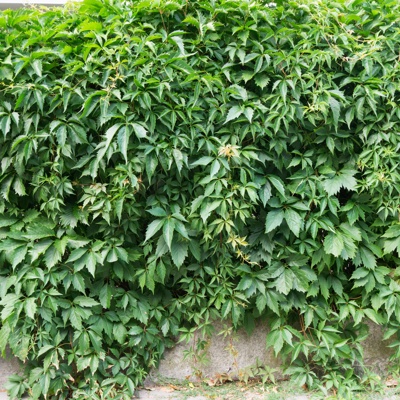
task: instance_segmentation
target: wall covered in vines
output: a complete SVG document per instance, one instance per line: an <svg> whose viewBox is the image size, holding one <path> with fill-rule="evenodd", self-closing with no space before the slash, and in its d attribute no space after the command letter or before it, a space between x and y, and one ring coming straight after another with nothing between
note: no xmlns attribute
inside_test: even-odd
<svg viewBox="0 0 400 400"><path fill-rule="evenodd" d="M277 4L246 0L138 1L85 0L82 5L56 9L29 9L0 12L0 306L1 314L0 349L10 348L25 364L25 374L9 384L13 398L28 392L32 399L127 399L178 335L189 340L195 329L208 334L214 320L226 319L251 331L256 319L263 316L271 327L265 343L286 359L288 373L300 384L349 397L363 386L377 382L363 362L363 341L368 334L366 320L384 325L386 339L399 333L400 324L400 281L399 164L400 122L399 91L400 14L398 1L281 1ZM394 340L394 361L400 357L400 341Z"/></svg>

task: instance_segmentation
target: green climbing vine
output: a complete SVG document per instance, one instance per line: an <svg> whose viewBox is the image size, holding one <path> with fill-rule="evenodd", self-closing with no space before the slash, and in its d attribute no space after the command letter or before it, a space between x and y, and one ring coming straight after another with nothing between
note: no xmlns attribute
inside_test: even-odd
<svg viewBox="0 0 400 400"><path fill-rule="evenodd" d="M32 399L127 399L179 334L190 339L195 331L210 332L213 320L227 319L251 331L257 318L265 318L271 328L266 344L287 361L287 371L299 384L348 397L365 385L374 385L377 380L363 361L363 341L368 335L368 321L385 326L385 338L394 337L393 361L400 358L400 269L399 174L400 120L399 93L400 13L398 1L279 1L275 4L246 0L144 1L85 0L82 4L50 9L35 8L0 12L0 308L1 312L0 349L10 348L24 362L26 374L13 378L9 386L13 399L28 393Z"/></svg>

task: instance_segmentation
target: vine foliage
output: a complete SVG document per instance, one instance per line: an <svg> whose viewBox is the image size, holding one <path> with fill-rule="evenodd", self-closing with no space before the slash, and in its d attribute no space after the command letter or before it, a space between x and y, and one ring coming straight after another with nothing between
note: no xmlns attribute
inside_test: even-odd
<svg viewBox="0 0 400 400"><path fill-rule="evenodd" d="M0 12L0 286L1 312L0 349L7 347L25 363L25 376L13 377L9 387L13 398L28 392L32 399L127 399L179 333L189 339L196 329L209 333L214 319L227 319L251 331L257 318L264 317L271 327L266 344L287 360L287 371L298 383L347 396L365 384L374 385L374 377L363 361L363 341L368 335L368 321L385 326L385 338L393 337L393 360L400 358L400 307L399 138L400 122L399 93L399 2L387 0L314 1L297 0L266 4L247 0L145 0L141 1L85 0L82 4L61 9L25 9Z"/></svg>

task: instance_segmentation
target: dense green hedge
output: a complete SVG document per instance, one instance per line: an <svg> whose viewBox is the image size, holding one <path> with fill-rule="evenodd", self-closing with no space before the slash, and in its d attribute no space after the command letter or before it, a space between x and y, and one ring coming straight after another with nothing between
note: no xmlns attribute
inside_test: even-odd
<svg viewBox="0 0 400 400"><path fill-rule="evenodd" d="M257 317L265 317L272 328L266 343L287 359L288 371L299 383L348 396L362 384L375 385L375 379L363 362L362 342L367 335L367 320L385 325L387 337L400 333L400 308L399 137L400 125L399 89L400 13L398 1L323 1L299 0L265 4L258 1L236 0L161 1L153 0L127 2L87 0L81 6L49 10L34 9L0 12L0 275L1 316L0 347L10 346L14 354L26 362L26 377L14 378L10 386L12 396L19 397L26 390L32 398L127 399L178 334L190 340L196 327L209 333L212 319L228 319L251 330ZM400 357L400 341L394 341L394 361Z"/></svg>

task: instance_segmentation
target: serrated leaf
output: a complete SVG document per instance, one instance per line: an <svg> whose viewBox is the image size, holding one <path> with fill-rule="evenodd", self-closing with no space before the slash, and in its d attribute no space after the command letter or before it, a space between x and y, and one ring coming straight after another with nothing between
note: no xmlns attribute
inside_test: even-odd
<svg viewBox="0 0 400 400"><path fill-rule="evenodd" d="M214 160L211 165L211 167L210 176L213 177L217 174L220 169L221 164L217 161L219 160Z"/></svg>
<svg viewBox="0 0 400 400"><path fill-rule="evenodd" d="M164 220L162 219L157 219L150 223L146 231L146 235L145 242L146 242L151 238L162 228L164 224Z"/></svg>
<svg viewBox="0 0 400 400"><path fill-rule="evenodd" d="M24 244L23 246L21 246L12 251L11 255L10 253L10 258L12 261L12 267L13 269L19 264L23 261L24 261L27 253L28 249Z"/></svg>
<svg viewBox="0 0 400 400"><path fill-rule="evenodd" d="M191 206L191 214L192 214L200 207L203 202L206 196L202 195L193 200Z"/></svg>
<svg viewBox="0 0 400 400"><path fill-rule="evenodd" d="M188 242L184 241L173 240L172 242L171 249L171 257L173 261L177 268L180 268L183 264L184 261L188 254Z"/></svg>
<svg viewBox="0 0 400 400"><path fill-rule="evenodd" d="M8 340L11 333L11 329L8 322L5 323L4 322L0 330L0 350L3 354L8 343Z"/></svg>
<svg viewBox="0 0 400 400"><path fill-rule="evenodd" d="M268 213L267 216L265 226L265 232L268 233L270 232L282 224L285 215L283 210L281 209L276 209L278 210L273 210Z"/></svg>
<svg viewBox="0 0 400 400"><path fill-rule="evenodd" d="M234 106L230 108L226 119L225 122L226 123L230 121L238 118L243 112L242 108L239 106Z"/></svg>
<svg viewBox="0 0 400 400"><path fill-rule="evenodd" d="M163 235L165 242L170 250L171 250L171 245L175 228L175 220L171 218L168 218L164 220L163 227Z"/></svg>
<svg viewBox="0 0 400 400"><path fill-rule="evenodd" d="M33 247L29 250L29 253L31 257L31 262L37 260L39 256L45 252L50 246L53 242L51 239L45 239L47 240L42 240L34 243Z"/></svg>
<svg viewBox="0 0 400 400"><path fill-rule="evenodd" d="M271 186L269 182L266 182L264 186L262 186L258 193L259 193L259 196L262 202L264 207L265 207L268 201L271 197L272 193L271 192Z"/></svg>
<svg viewBox="0 0 400 400"><path fill-rule="evenodd" d="M256 305L259 312L261 315L264 310L267 304L267 299L265 295L261 295L261 294L257 296L256 301Z"/></svg>
<svg viewBox="0 0 400 400"><path fill-rule="evenodd" d="M123 156L126 162L128 162L127 152L128 148L130 135L130 131L127 126L122 126L119 131L117 137L117 141L119 148L119 149Z"/></svg>
<svg viewBox="0 0 400 400"><path fill-rule="evenodd" d="M376 258L374 254L367 248L363 246L360 246L359 251L360 256L363 263L365 267L371 270L375 269L377 265Z"/></svg>
<svg viewBox="0 0 400 400"><path fill-rule="evenodd" d="M92 298L84 296L78 296L74 298L73 302L78 305L82 307L93 307L99 305L100 303L96 301Z"/></svg>
<svg viewBox="0 0 400 400"><path fill-rule="evenodd" d="M101 304L105 309L109 309L110 307L112 296L113 293L110 286L106 283L102 288L100 291L99 299Z"/></svg>
<svg viewBox="0 0 400 400"><path fill-rule="evenodd" d="M31 240L36 240L48 237L50 237L54 236L54 231L51 229L41 224L37 223L33 223L28 225L26 232L23 236L23 237L28 239Z"/></svg>
<svg viewBox="0 0 400 400"><path fill-rule="evenodd" d="M50 269L56 265L61 260L62 256L62 255L58 250L55 245L51 245L47 250L44 256L44 260L46 265L48 269Z"/></svg>
<svg viewBox="0 0 400 400"><path fill-rule="evenodd" d="M74 250L73 250L70 255L67 261L68 262L73 262L78 260L82 258L82 256L89 250L85 248L79 248Z"/></svg>
<svg viewBox="0 0 400 400"><path fill-rule="evenodd" d="M27 316L27 317L32 319L33 320L37 319L36 318L36 312L37 308L36 299L31 297L28 297L24 302L24 309Z"/></svg>
<svg viewBox="0 0 400 400"><path fill-rule="evenodd" d="M167 215L166 211L160 207L156 207L149 210L147 210L147 212L154 216L159 217L166 217Z"/></svg>
<svg viewBox="0 0 400 400"><path fill-rule="evenodd" d="M164 320L161 325L161 331L162 331L164 336L167 336L168 333L170 328L170 324L168 320L169 319L164 319Z"/></svg>
<svg viewBox="0 0 400 400"><path fill-rule="evenodd" d="M285 196L285 188L283 183L281 179L278 177L270 175L270 176L267 177L270 182L278 191L284 198Z"/></svg>
<svg viewBox="0 0 400 400"><path fill-rule="evenodd" d="M384 241L384 253L387 254L391 253L395 250L397 249L397 251L400 255L400 237L398 237L394 239L389 239Z"/></svg>
<svg viewBox="0 0 400 400"><path fill-rule="evenodd" d="M251 122L252 122L253 117L254 113L254 109L250 107L246 107L244 110L244 114L250 123Z"/></svg>
<svg viewBox="0 0 400 400"><path fill-rule="evenodd" d="M329 97L329 104L332 111L334 123L334 124L337 128L339 119L341 106L339 101L333 98L334 97Z"/></svg>
<svg viewBox="0 0 400 400"><path fill-rule="evenodd" d="M92 252L88 252L85 257L86 257L85 263L86 267L91 275L94 277L95 275L95 273L97 261L95 254Z"/></svg>
<svg viewBox="0 0 400 400"><path fill-rule="evenodd" d="M293 232L296 237L299 237L300 231L303 227L303 220L301 216L295 210L291 209L286 209L284 214L285 218L290 230Z"/></svg>
<svg viewBox="0 0 400 400"><path fill-rule="evenodd" d="M214 210L218 208L221 204L221 200L217 200L212 202L211 203L207 202L203 205L201 209L200 216L202 218L203 222L206 222L209 217Z"/></svg>
<svg viewBox="0 0 400 400"><path fill-rule="evenodd" d="M144 138L147 136L147 132L145 128L141 125L136 123L132 123L132 126L134 130L136 135L139 139Z"/></svg>
<svg viewBox="0 0 400 400"><path fill-rule="evenodd" d="M257 86L258 86L262 89L263 89L269 84L270 78L265 74L257 74L254 79L255 82Z"/></svg>
<svg viewBox="0 0 400 400"><path fill-rule="evenodd" d="M204 156L192 163L191 162L191 167L197 166L200 165L205 166L211 163L216 158L208 156Z"/></svg>
<svg viewBox="0 0 400 400"><path fill-rule="evenodd" d="M176 167L177 165L178 172L181 172L183 165L183 160L184 158L182 153L179 149L175 148L174 150L173 148L172 154L175 161Z"/></svg>
<svg viewBox="0 0 400 400"><path fill-rule="evenodd" d="M118 343L123 344L125 341L127 335L127 331L125 327L122 323L118 323L120 324L114 324L113 327L113 334Z"/></svg>
<svg viewBox="0 0 400 400"><path fill-rule="evenodd" d="M339 192L342 187L350 191L354 191L357 184L357 180L354 177L357 171L347 169L343 169L336 174L333 178L327 179L322 182L322 184L329 196L333 196Z"/></svg>
<svg viewBox="0 0 400 400"><path fill-rule="evenodd" d="M331 232L324 239L324 249L327 254L332 254L336 257L339 257L341 253L344 248L344 244L342 236L340 234L336 234Z"/></svg>
<svg viewBox="0 0 400 400"><path fill-rule="evenodd" d="M293 274L291 270L287 268L285 268L282 274L278 276L278 277L275 282L276 288L277 291L285 295L289 294L289 293L293 288Z"/></svg>

